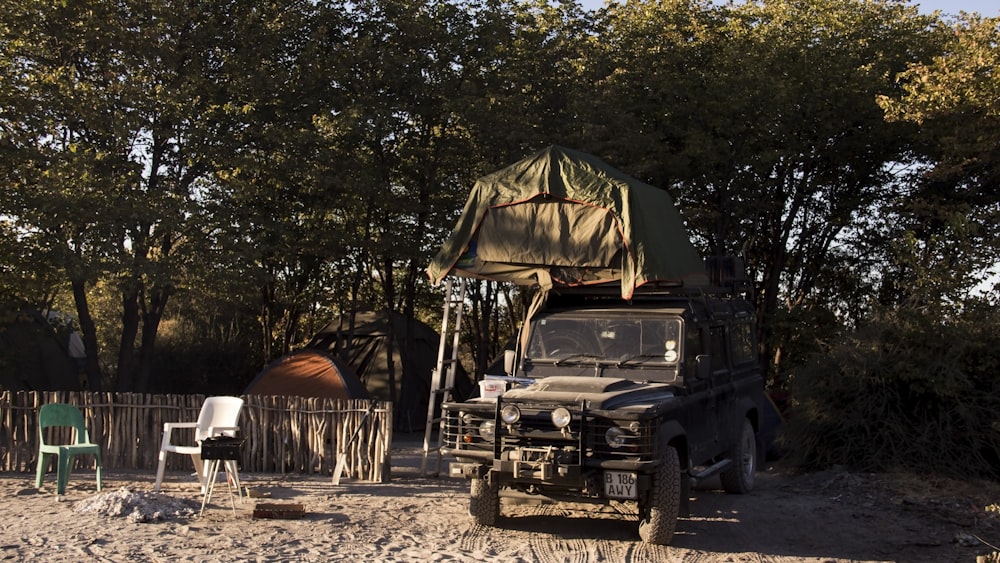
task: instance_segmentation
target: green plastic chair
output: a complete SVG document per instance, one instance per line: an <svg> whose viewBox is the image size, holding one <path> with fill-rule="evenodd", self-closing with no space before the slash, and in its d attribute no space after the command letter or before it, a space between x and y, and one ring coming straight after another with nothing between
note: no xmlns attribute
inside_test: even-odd
<svg viewBox="0 0 1000 563"><path fill-rule="evenodd" d="M68 404L50 403L42 406L39 412L39 450L36 480L36 487L40 489L51 455L57 456L57 495L65 494L66 485L71 471L73 457L82 454L93 454L96 460L97 491L102 489L102 478L101 455L99 445L90 442L89 434L86 428L83 415L76 406ZM73 429L73 442L69 444L46 444L45 439L45 430L51 427L68 427Z"/></svg>

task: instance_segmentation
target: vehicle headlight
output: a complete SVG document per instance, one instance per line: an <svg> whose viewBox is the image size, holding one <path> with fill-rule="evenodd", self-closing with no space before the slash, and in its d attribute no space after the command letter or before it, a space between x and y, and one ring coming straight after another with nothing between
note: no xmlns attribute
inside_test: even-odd
<svg viewBox="0 0 1000 563"><path fill-rule="evenodd" d="M480 424L479 429L479 434L484 440L492 442L495 437L495 423L492 421L485 421Z"/></svg>
<svg viewBox="0 0 1000 563"><path fill-rule="evenodd" d="M612 448L619 448L625 445L625 431L619 427L615 426L611 426L605 433L605 438L608 445Z"/></svg>
<svg viewBox="0 0 1000 563"><path fill-rule="evenodd" d="M562 429L570 425L572 420L572 416L568 409L563 407L559 407L551 412L551 419L556 428Z"/></svg>
<svg viewBox="0 0 1000 563"><path fill-rule="evenodd" d="M508 404L501 409L500 417L503 422L509 425L517 423L520 419L521 413L518 407L514 405Z"/></svg>

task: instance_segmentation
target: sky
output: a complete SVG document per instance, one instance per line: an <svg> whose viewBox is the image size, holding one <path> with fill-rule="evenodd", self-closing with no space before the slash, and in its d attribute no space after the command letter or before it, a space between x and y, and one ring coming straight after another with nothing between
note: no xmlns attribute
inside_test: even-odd
<svg viewBox="0 0 1000 563"><path fill-rule="evenodd" d="M977 12L984 16L995 17L1000 16L1000 1L996 0L920 0L910 2L919 6L922 12L929 13L938 10L948 14L956 14L961 11L972 12Z"/></svg>
<svg viewBox="0 0 1000 563"><path fill-rule="evenodd" d="M918 5L923 13L931 13L935 10L939 10L947 14L956 14L961 11L972 12L977 12L985 16L994 17L1000 17L1000 0L911 0L912 4ZM604 5L604 0L581 0L582 7L589 10L598 8Z"/></svg>

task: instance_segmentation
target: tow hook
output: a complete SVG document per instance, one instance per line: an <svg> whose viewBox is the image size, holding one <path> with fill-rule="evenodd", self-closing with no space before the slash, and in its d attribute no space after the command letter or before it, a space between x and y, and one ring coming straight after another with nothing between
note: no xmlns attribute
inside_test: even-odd
<svg viewBox="0 0 1000 563"><path fill-rule="evenodd" d="M449 477L463 477L467 479L476 479L481 478L487 474L487 467L481 464L459 463L451 463L449 466Z"/></svg>

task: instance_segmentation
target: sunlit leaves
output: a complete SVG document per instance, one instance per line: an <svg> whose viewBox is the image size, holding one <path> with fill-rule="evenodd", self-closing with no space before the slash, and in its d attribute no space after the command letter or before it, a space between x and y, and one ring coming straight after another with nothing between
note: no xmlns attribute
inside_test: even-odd
<svg viewBox="0 0 1000 563"><path fill-rule="evenodd" d="M1000 18L987 18L976 15L967 15L948 26L941 25L942 40L947 42L943 53L932 58L930 62L915 62L897 76L905 94L900 98L884 95L879 98L890 118L908 120L921 123L928 119L959 113L975 116L1000 117L1000 74L996 71L1000 63Z"/></svg>

